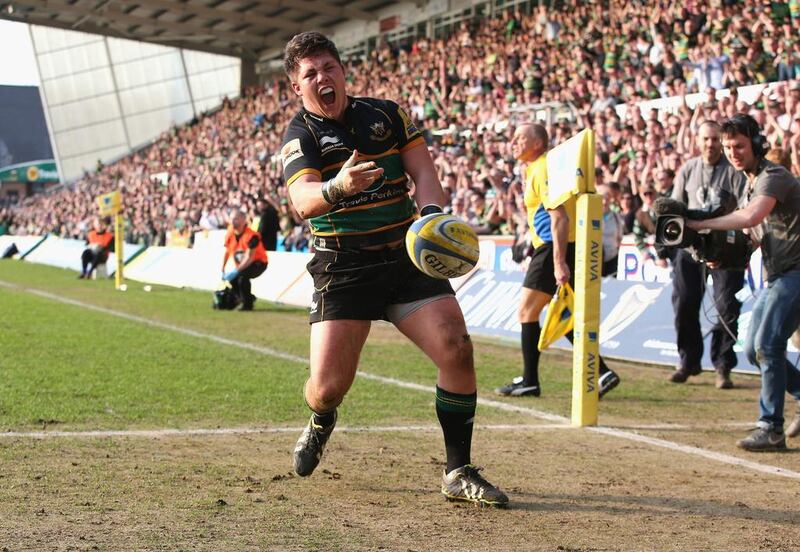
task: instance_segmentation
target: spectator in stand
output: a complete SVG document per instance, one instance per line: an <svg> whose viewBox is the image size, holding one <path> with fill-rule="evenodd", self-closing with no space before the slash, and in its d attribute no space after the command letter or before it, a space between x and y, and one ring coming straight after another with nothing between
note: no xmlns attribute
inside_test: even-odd
<svg viewBox="0 0 800 552"><path fill-rule="evenodd" d="M605 185L596 185L596 193L601 196L603 200L603 261L602 276L611 276L616 277L618 261L618 254L624 233L625 233L624 222L620 214L612 209L612 194L609 187Z"/></svg>
<svg viewBox="0 0 800 552"><path fill-rule="evenodd" d="M658 194L652 184L647 183L640 186L640 196L642 200L642 205L636 212L633 227L634 242L644 261L652 261L658 266L663 268L668 266L666 259L658 256L655 251L651 243L654 239L656 228L655 224L656 220L656 215L653 207L656 198Z"/></svg>
<svg viewBox="0 0 800 552"><path fill-rule="evenodd" d="M277 249L277 238L280 231L280 225L277 206L271 196L259 196L257 200L258 228L258 232L266 250L273 251Z"/></svg>
<svg viewBox="0 0 800 552"><path fill-rule="evenodd" d="M632 192L628 190L621 191L620 204L620 209L619 213L624 221L625 234L629 234L633 232L634 225L636 218L636 214L638 209L636 200Z"/></svg>
<svg viewBox="0 0 800 552"><path fill-rule="evenodd" d="M485 193L479 189L473 189L469 197L469 205L467 213L466 222L474 229L477 234L482 235L494 234L499 233L500 224L502 221L502 213L501 211L503 203L497 199L494 189L490 188L489 192ZM487 202L487 196L491 195L491 203Z"/></svg>
<svg viewBox="0 0 800 552"><path fill-rule="evenodd" d="M638 196L642 175L633 168L648 162L651 175L664 168L676 171L684 161L698 154L694 140L700 120L728 117L737 111L750 111L758 118L766 117L771 94L783 104L772 121L765 119L770 144L790 149L795 173L800 171L796 142L800 132L794 79L788 87L771 87L766 96L746 105L731 89L731 98L692 109L684 101L675 113L645 119L637 102L656 97L680 96L723 86L744 86L797 75L800 68L800 41L795 40L800 22L783 11L762 9L762 3L749 0L728 6L689 4L619 3L611 10L596 10L591 3L571 0L526 14L500 9L497 17L461 23L448 38L418 38L408 45L383 45L349 66L352 94L403 98L415 123L423 123L440 179L452 172L452 201L464 201L471 189L489 190L471 177L484 165L499 172L501 181L519 181L508 146L511 109L540 102L570 102L575 117L551 128L554 145L587 126L597 133L598 166L606 182L615 179ZM197 210L201 217L188 216L191 230L224 228L227 221L219 206L232 204L249 210L253 195L272 195L278 203L287 197L278 166L278 151L294 98L285 83L278 79L246 91L236 100L225 99L215 113L202 114L185 126L169 129L150 146L57 191L24 199L14 210L14 232L38 234L52 232L65 237L79 237L92 222L94 196L119 187L126 196L127 238L143 244L163 245L181 214ZM704 63L703 78L692 79L688 58ZM281 232L290 235L301 222L291 215ZM614 160L618 153L625 153L627 161Z"/></svg>

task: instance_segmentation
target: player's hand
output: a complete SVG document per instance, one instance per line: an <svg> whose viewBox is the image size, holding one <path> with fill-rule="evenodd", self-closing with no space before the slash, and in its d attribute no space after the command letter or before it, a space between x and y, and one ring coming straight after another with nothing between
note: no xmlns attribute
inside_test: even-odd
<svg viewBox="0 0 800 552"><path fill-rule="evenodd" d="M554 274L556 281L557 285L563 285L568 283L570 278L570 270L566 262L555 262L554 269Z"/></svg>
<svg viewBox="0 0 800 552"><path fill-rule="evenodd" d="M716 269L720 267L720 263L716 261L710 261L706 262L707 267L711 269Z"/></svg>
<svg viewBox="0 0 800 552"><path fill-rule="evenodd" d="M357 194L370 186L383 175L384 169L380 167L373 161L358 162L359 153L355 149L340 170L337 180L341 181L345 197L347 197Z"/></svg>
<svg viewBox="0 0 800 552"><path fill-rule="evenodd" d="M655 260L655 264L659 267L663 268L667 268L668 266L668 261L665 259L661 259L659 258Z"/></svg>

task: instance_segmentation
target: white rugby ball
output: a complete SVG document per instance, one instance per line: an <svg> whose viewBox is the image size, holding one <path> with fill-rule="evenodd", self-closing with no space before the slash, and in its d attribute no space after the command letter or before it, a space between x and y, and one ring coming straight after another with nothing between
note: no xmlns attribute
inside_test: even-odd
<svg viewBox="0 0 800 552"><path fill-rule="evenodd" d="M471 227L456 216L440 213L434 213L416 220L411 226L406 235L406 249L413 263L421 271L432 278L447 279L462 276L474 268L479 258L479 247L477 235Z"/></svg>

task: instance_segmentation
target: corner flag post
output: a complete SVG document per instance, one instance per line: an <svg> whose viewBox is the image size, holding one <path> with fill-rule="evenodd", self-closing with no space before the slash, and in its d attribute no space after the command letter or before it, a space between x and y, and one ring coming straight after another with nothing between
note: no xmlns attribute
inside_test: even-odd
<svg viewBox="0 0 800 552"><path fill-rule="evenodd" d="M578 170L583 172L582 185L577 198L576 213L575 281L575 295L572 406L572 426L596 426L598 420L600 293L602 258L602 200L595 192L594 172L595 140L593 131L588 131L579 155Z"/></svg>
<svg viewBox="0 0 800 552"><path fill-rule="evenodd" d="M599 338L600 312L600 292L602 257L602 199L594 193L581 193L577 199L576 213L577 219L576 234L574 338L573 362L572 411L571 421L573 426L597 425L598 416Z"/></svg>
<svg viewBox="0 0 800 552"><path fill-rule="evenodd" d="M123 249L124 245L123 232L124 221L122 216L121 191L117 190L115 191L97 196L96 201L99 211L100 216L107 216L114 215L114 235L116 264L115 275L115 288L119 290L123 282L124 253Z"/></svg>
<svg viewBox="0 0 800 552"><path fill-rule="evenodd" d="M600 284L602 261L602 199L595 194L594 175L595 139L592 129L586 129L551 150L547 154L548 197L545 207L549 209L562 204L571 198L576 197L576 220L570 222L575 225L575 276L573 318L574 322L572 424L576 426L597 425L598 401L599 324L600 316Z"/></svg>
<svg viewBox="0 0 800 552"><path fill-rule="evenodd" d="M115 233L114 237L115 241L115 256L116 260L115 281L115 288L119 290L124 280L123 271L124 261L123 217L121 212L116 212L114 223L115 229Z"/></svg>

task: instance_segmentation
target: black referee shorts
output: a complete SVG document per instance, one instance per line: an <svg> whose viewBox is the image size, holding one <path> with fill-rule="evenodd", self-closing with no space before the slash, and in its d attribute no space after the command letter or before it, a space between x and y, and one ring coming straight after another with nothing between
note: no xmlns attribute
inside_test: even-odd
<svg viewBox="0 0 800 552"><path fill-rule="evenodd" d="M547 242L535 248L534 252L532 256L523 283L523 287L534 290L540 291L552 296L556 293L558 287L556 281L554 273L553 243ZM575 256L575 243L569 243L567 247L567 252L566 256L567 264L570 270L570 283L574 288Z"/></svg>
<svg viewBox="0 0 800 552"><path fill-rule="evenodd" d="M454 291L448 280L433 279L416 268L409 258L404 247L378 251L317 251L306 267L315 282L310 315L310 323L326 320L344 319L355 320L388 320L387 307L400 304L411 303L444 294L454 295Z"/></svg>

